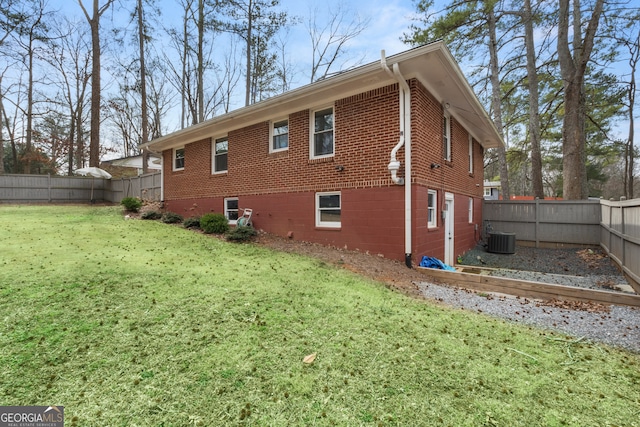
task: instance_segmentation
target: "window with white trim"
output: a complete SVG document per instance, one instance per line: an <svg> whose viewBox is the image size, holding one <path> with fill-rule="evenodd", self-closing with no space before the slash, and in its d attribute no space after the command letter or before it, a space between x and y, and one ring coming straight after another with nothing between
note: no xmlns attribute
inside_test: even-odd
<svg viewBox="0 0 640 427"><path fill-rule="evenodd" d="M238 198L234 197L235 198L224 198L224 216L228 219L230 224L236 224L237 220L239 216L239 209Z"/></svg>
<svg viewBox="0 0 640 427"><path fill-rule="evenodd" d="M272 152L287 150L289 146L288 142L289 130L288 119L282 119L284 120L272 121L270 125L270 146L269 151Z"/></svg>
<svg viewBox="0 0 640 427"><path fill-rule="evenodd" d="M212 154L213 158L212 163L212 173L222 173L227 171L228 165L228 137L224 136L226 137L215 139L212 145Z"/></svg>
<svg viewBox="0 0 640 427"><path fill-rule="evenodd" d="M182 170L184 169L185 159L185 151L184 147L180 147L182 148L177 148L173 149L173 163L172 161L174 171Z"/></svg>
<svg viewBox="0 0 640 427"><path fill-rule="evenodd" d="M473 217L474 201L472 197L469 197L468 206L468 221L469 223L473 223Z"/></svg>
<svg viewBox="0 0 640 427"><path fill-rule="evenodd" d="M451 119L449 113L444 113L442 122L443 124L443 146L444 160L451 161L451 144L452 146L451 137Z"/></svg>
<svg viewBox="0 0 640 427"><path fill-rule="evenodd" d="M310 158L316 158L329 157L334 155L334 111L332 106L321 110L312 111L311 116L311 130L310 153Z"/></svg>
<svg viewBox="0 0 640 427"><path fill-rule="evenodd" d="M428 228L433 228L437 227L437 218L436 214L437 202L437 190L428 190Z"/></svg>
<svg viewBox="0 0 640 427"><path fill-rule="evenodd" d="M316 226L318 227L341 228L341 192L323 192L321 193L316 193Z"/></svg>
<svg viewBox="0 0 640 427"><path fill-rule="evenodd" d="M473 148L473 138L469 133L468 140L468 144L469 148L468 151L469 163L469 174L473 174L474 172L474 168L473 161L474 163Z"/></svg>
<svg viewBox="0 0 640 427"><path fill-rule="evenodd" d="M489 187L485 187L484 190L484 196L486 197L490 197L492 194L492 189Z"/></svg>

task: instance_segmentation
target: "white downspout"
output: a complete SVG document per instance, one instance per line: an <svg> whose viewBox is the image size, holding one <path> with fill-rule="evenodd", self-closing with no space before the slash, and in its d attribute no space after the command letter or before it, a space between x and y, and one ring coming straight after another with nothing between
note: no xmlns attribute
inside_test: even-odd
<svg viewBox="0 0 640 427"><path fill-rule="evenodd" d="M163 153L160 153L160 157L161 161L160 166L161 164L161 180L160 197L160 201L163 205L165 200L164 195L164 157Z"/></svg>
<svg viewBox="0 0 640 427"><path fill-rule="evenodd" d="M412 197L411 192L412 188L411 183L411 99L410 88L401 73L398 64L393 64L393 71L387 67L385 53L383 49L381 52L381 65L384 70L399 83L400 140L391 152L391 158L388 167L393 182L398 185L405 185L405 263L410 269L412 266ZM404 145L405 147L405 179L397 177L397 171L399 170L400 164L396 157L397 151Z"/></svg>

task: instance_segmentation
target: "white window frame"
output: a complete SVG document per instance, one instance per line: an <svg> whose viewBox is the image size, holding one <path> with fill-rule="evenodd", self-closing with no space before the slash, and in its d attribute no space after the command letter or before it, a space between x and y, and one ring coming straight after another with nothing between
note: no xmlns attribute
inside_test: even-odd
<svg viewBox="0 0 640 427"><path fill-rule="evenodd" d="M474 172L474 167L473 142L473 138L470 133L468 137L469 139L469 154L468 152L469 160L469 174L473 174Z"/></svg>
<svg viewBox="0 0 640 427"><path fill-rule="evenodd" d="M490 197L492 194L492 188L490 187L485 187L484 190L484 196L486 197Z"/></svg>
<svg viewBox="0 0 640 427"><path fill-rule="evenodd" d="M212 160L211 169L212 167L212 174L222 174L228 172L228 162L229 144L229 140L227 135L216 138L213 137L211 146ZM227 159L227 168L223 170L216 170L216 158L219 154L216 153L216 144L226 140L227 144L227 149L226 153Z"/></svg>
<svg viewBox="0 0 640 427"><path fill-rule="evenodd" d="M335 153L335 109L333 105L325 106L321 108L317 108L310 111L310 132L309 149L309 153L310 159L314 159L334 157ZM315 117L316 113L324 111L330 109L333 117L332 122L333 127L330 129L332 136L332 149L331 153L319 155L316 155L315 150L315 138L316 134L315 127ZM323 132L327 132L330 130L325 130Z"/></svg>
<svg viewBox="0 0 640 427"><path fill-rule="evenodd" d="M184 170L185 156L185 148L184 146L182 147L178 147L173 149L172 152L172 170L175 171L179 171ZM181 150L182 150L182 167L176 167L177 153L177 152Z"/></svg>
<svg viewBox="0 0 640 427"><path fill-rule="evenodd" d="M428 196L427 203L428 201L427 214L427 224L428 228L437 228L437 215L438 195L436 190L428 190ZM432 198L433 204L429 204L429 196L433 196Z"/></svg>
<svg viewBox="0 0 640 427"><path fill-rule="evenodd" d="M228 202L233 201L239 202L237 201L240 200L236 197L230 197L224 199L224 214L227 219L228 219L229 223L233 225L237 224L237 219L239 216L239 205L238 203L238 208L234 209L229 209L228 204ZM236 219L231 219L229 214L233 212L237 213L236 214Z"/></svg>
<svg viewBox="0 0 640 427"><path fill-rule="evenodd" d="M473 197L469 197L468 208L469 212L468 213L468 220L469 224L473 223L473 215L474 205L474 201Z"/></svg>
<svg viewBox="0 0 640 427"><path fill-rule="evenodd" d="M278 152L285 151L289 149L289 117L283 118L276 120L270 121L269 136L269 152L272 153ZM275 135L275 125L287 121L287 147L277 148L274 147L274 138L278 135Z"/></svg>
<svg viewBox="0 0 640 427"><path fill-rule="evenodd" d="M340 211L341 216L342 204L341 191L336 192L320 192L316 193L315 198L315 219L316 227L329 228L341 228L341 217L339 221L322 221L321 216L320 198L323 196L332 196L339 195L339 206L337 207ZM336 207L332 207L330 208L325 208L328 210L335 210Z"/></svg>
<svg viewBox="0 0 640 427"><path fill-rule="evenodd" d="M451 161L452 155L451 127L451 118L450 114L445 112L443 115L443 151L444 157L443 155L445 161Z"/></svg>

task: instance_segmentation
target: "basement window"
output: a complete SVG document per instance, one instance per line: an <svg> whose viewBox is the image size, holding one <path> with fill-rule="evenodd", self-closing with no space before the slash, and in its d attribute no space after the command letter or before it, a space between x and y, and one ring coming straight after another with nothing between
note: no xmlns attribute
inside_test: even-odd
<svg viewBox="0 0 640 427"><path fill-rule="evenodd" d="M437 218L436 214L437 200L437 190L428 190L428 228L433 228L437 227Z"/></svg>
<svg viewBox="0 0 640 427"><path fill-rule="evenodd" d="M316 193L316 227L341 228L341 192L324 192L322 193Z"/></svg>
<svg viewBox="0 0 640 427"><path fill-rule="evenodd" d="M224 216L228 219L230 224L236 224L239 215L238 210L239 212L238 206L239 206L238 202L238 198L224 198Z"/></svg>

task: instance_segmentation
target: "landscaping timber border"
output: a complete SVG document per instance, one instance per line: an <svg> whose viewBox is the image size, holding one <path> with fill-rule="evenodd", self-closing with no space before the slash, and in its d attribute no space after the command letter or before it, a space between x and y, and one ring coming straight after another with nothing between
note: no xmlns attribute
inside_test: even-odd
<svg viewBox="0 0 640 427"><path fill-rule="evenodd" d="M545 300L566 300L630 306L635 307L640 307L640 295L636 295L597 290L593 290L568 286L490 276L483 274L466 273L458 271L448 271L418 267L417 270L439 282L459 287L488 292L496 292L528 298L537 298Z"/></svg>

